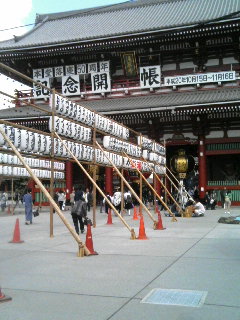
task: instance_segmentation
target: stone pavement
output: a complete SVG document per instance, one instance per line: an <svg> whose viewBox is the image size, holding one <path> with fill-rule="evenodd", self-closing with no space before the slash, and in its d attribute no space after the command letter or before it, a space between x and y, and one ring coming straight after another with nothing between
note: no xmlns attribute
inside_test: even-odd
<svg viewBox="0 0 240 320"><path fill-rule="evenodd" d="M171 218L162 216L163 224L166 230L153 230L151 220L145 215L145 230L149 240L130 240L130 233L117 217L113 216L113 225L106 225L108 215L97 212L97 228L92 228L93 244L99 255L81 258L76 257L77 244L56 214L54 216L54 238L49 238L49 214L45 209L30 226L25 225L21 208L14 215L0 214L0 285L4 294L12 297L12 301L0 304L0 320L7 320L108 320L127 320L131 319L144 320L223 320L227 319L240 320L240 301L239 297L240 287L239 275L240 255L239 245L240 241L240 225L218 224L218 218L225 215L223 209L208 211L203 218L178 218L178 222L171 222ZM207 291L206 298L200 307L188 307L179 305L154 304L141 302L153 289L179 289L181 294L187 290ZM16 218L20 219L20 232L23 243L16 244L8 243L12 239ZM139 221L133 221L131 216L125 217L138 236ZM232 209L232 215L240 215L240 208ZM70 213L65 211L65 215L72 224ZM80 236L84 242L86 234Z"/></svg>

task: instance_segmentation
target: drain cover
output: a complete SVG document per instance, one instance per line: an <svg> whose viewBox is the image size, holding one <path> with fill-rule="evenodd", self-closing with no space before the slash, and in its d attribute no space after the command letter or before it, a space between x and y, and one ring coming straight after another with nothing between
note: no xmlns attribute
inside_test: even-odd
<svg viewBox="0 0 240 320"><path fill-rule="evenodd" d="M144 297L141 301L141 303L157 304L166 305L174 305L192 307L200 307L204 302L207 295L207 291L193 291L189 290L169 289L154 289L150 291L148 295Z"/></svg>

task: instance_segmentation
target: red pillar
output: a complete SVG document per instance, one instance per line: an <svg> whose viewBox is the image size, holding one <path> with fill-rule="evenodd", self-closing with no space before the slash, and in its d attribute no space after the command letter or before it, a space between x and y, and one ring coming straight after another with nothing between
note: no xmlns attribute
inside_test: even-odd
<svg viewBox="0 0 240 320"><path fill-rule="evenodd" d="M31 189L32 199L35 200L35 181L33 179L29 179L27 186L27 188Z"/></svg>
<svg viewBox="0 0 240 320"><path fill-rule="evenodd" d="M158 195L161 195L161 184L157 178L156 179L156 191ZM159 175L158 177L160 178Z"/></svg>
<svg viewBox="0 0 240 320"><path fill-rule="evenodd" d="M113 169L109 167L106 167L105 170L105 191L110 193L111 196L113 193Z"/></svg>
<svg viewBox="0 0 240 320"><path fill-rule="evenodd" d="M66 161L66 166L65 170L66 178L66 199L69 200L70 198L70 193L72 192L73 186L73 163L70 161Z"/></svg>
<svg viewBox="0 0 240 320"><path fill-rule="evenodd" d="M199 160L199 195L200 199L203 199L205 196L207 181L207 175L206 164L205 145L205 141L204 137L200 137L199 140L199 156L198 154Z"/></svg>

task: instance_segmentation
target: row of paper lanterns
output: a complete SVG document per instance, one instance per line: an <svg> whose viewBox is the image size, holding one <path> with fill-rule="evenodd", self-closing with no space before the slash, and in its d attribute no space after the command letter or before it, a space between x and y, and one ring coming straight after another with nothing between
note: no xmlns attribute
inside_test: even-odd
<svg viewBox="0 0 240 320"><path fill-rule="evenodd" d="M138 145L141 145L142 148L151 151L156 152L163 156L166 156L166 148L160 144L155 142L150 139L143 136L138 136L137 139Z"/></svg>
<svg viewBox="0 0 240 320"><path fill-rule="evenodd" d="M46 135L37 133L23 129L16 128L2 124L0 124L1 129L2 129L9 138L16 148L22 151L29 152L45 154L49 154L51 150L51 137ZM7 141L5 141L5 140L1 134L0 135L0 146L5 146L9 147Z"/></svg>
<svg viewBox="0 0 240 320"><path fill-rule="evenodd" d="M66 98L55 94L55 109L56 113L60 114L67 117L85 124L92 127L96 126L95 127L100 130L115 136L117 136L123 139L129 139L129 129L108 118L95 113L92 111L82 106L81 106ZM52 104L52 97L50 100Z"/></svg>
<svg viewBox="0 0 240 320"><path fill-rule="evenodd" d="M14 127L1 124L0 127L4 130L6 134L17 148L22 151L35 152L46 154L50 154L51 150L51 137L41 134L36 133L23 129L14 128ZM93 162L94 158L94 150L93 146L76 143L71 141L63 140L63 141L74 155L77 159L86 161ZM71 157L66 149L59 139L54 138L54 155L61 157ZM109 156L113 162L116 166L121 167L131 168L131 166L126 166L122 156L114 153L109 153ZM104 155L100 158L97 156L99 153L98 149L95 149L95 159L97 163L102 163L110 165L110 162L105 159ZM8 144L0 133L0 147ZM141 166L145 166L143 171L149 171L145 162L141 161Z"/></svg>
<svg viewBox="0 0 240 320"><path fill-rule="evenodd" d="M1 166L0 164L0 175L3 175L17 177L29 177L30 175L26 168L9 166ZM51 171L47 170L37 169L32 169L33 173L39 178L51 179ZM64 172L56 171L54 171L54 179L63 179L66 177L65 176Z"/></svg>
<svg viewBox="0 0 240 320"><path fill-rule="evenodd" d="M148 160L156 162L160 164L165 165L166 161L166 158L156 153L151 152L148 150L143 150L142 155L142 157L146 160Z"/></svg>
<svg viewBox="0 0 240 320"><path fill-rule="evenodd" d="M49 130L52 131L52 126L54 121L54 131L61 135L72 138L72 139L81 141L87 143L91 141L92 137L92 130L90 129L70 121L55 116L53 121L52 122L52 117L49 118Z"/></svg>
<svg viewBox="0 0 240 320"><path fill-rule="evenodd" d="M23 157L24 161L31 167L42 168L51 168L51 161L42 159L43 160L35 158ZM17 156L4 153L0 153L0 163L6 164L17 165L22 165L22 163L18 158ZM65 169L65 165L64 162L58 162L54 161L54 169L60 170L64 170Z"/></svg>
<svg viewBox="0 0 240 320"><path fill-rule="evenodd" d="M118 139L110 136L104 136L103 139L103 145L106 149L111 150L117 152L125 152L129 155L136 157L141 157L142 155L142 151L140 147L136 145Z"/></svg>

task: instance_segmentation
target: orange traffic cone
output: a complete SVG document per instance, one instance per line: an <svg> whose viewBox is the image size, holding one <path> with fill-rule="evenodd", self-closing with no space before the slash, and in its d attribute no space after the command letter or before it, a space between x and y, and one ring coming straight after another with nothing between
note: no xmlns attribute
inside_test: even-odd
<svg viewBox="0 0 240 320"><path fill-rule="evenodd" d="M155 230L162 230L167 229L163 227L162 223L161 214L159 210L158 215L158 222L156 226Z"/></svg>
<svg viewBox="0 0 240 320"><path fill-rule="evenodd" d="M140 218L139 234L139 235L137 239L141 240L145 240L148 239L146 235L145 230L143 215L141 215Z"/></svg>
<svg viewBox="0 0 240 320"><path fill-rule="evenodd" d="M9 241L9 243L22 243L25 241L20 240L20 229L19 224L19 220L17 217L16 222L14 232L12 241Z"/></svg>
<svg viewBox="0 0 240 320"><path fill-rule="evenodd" d="M12 298L8 296L7 296L1 291L1 287L0 290L0 303L5 302L12 300Z"/></svg>
<svg viewBox="0 0 240 320"><path fill-rule="evenodd" d="M136 206L134 206L133 220L138 220L138 215Z"/></svg>
<svg viewBox="0 0 240 320"><path fill-rule="evenodd" d="M107 224L113 224L112 219L111 209L108 209L108 215Z"/></svg>
<svg viewBox="0 0 240 320"><path fill-rule="evenodd" d="M92 237L91 229L91 225L89 224L88 223L87 228L86 240L85 244L89 251L90 251L90 255L98 255L98 253L94 251Z"/></svg>

